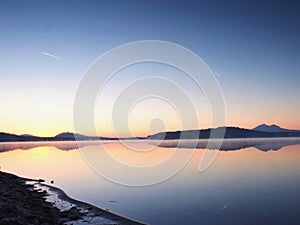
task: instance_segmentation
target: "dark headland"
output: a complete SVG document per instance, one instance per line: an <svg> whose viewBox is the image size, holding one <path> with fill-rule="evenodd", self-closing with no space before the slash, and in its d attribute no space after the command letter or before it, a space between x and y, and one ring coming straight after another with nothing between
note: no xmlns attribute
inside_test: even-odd
<svg viewBox="0 0 300 225"><path fill-rule="evenodd" d="M227 139L238 138L265 138L288 137L300 137L300 131L289 131L271 132L263 131L252 129L253 130L236 127L217 127L219 128L214 128L198 130L189 130L181 131L163 132L157 133L153 135L148 136L148 139L168 140L177 139L206 139L213 138L211 139L223 138Z"/></svg>
<svg viewBox="0 0 300 225"><path fill-rule="evenodd" d="M143 139L164 139L168 140L173 139L197 139L220 138L257 138L292 137L300 137L300 130L291 130L282 128L276 125L269 126L264 124L258 126L253 129L248 129L236 127L223 127L195 130L174 131L170 131L162 132L150 135L146 137L136 137L122 138L122 140ZM19 135L2 132L0 132L0 142L32 142L41 141L72 141L76 140L82 141L105 140L119 140L119 138L115 138L96 136L90 136L79 134L69 132L61 133L53 137L42 137L30 135ZM214 132L214 136L210 135Z"/></svg>

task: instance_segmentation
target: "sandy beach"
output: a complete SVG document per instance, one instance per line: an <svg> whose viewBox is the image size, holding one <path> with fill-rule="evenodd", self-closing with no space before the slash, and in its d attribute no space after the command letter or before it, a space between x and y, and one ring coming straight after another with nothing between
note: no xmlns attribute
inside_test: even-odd
<svg viewBox="0 0 300 225"><path fill-rule="evenodd" d="M24 178L21 178L12 174L0 172L0 225L9 225L7 224L22 225L30 224L37 225L72 224L82 225L87 224L133 224L143 224L118 215L83 202L78 201L70 198L60 189L47 185L41 183L37 180L32 180Z"/></svg>

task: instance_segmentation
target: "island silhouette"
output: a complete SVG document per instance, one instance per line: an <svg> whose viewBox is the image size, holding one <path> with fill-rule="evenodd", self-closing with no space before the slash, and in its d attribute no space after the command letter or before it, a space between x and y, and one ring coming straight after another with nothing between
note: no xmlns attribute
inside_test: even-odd
<svg viewBox="0 0 300 225"><path fill-rule="evenodd" d="M187 139L199 139L234 138L255 138L290 137L300 137L300 130L291 130L282 128L276 125L269 126L264 124L258 126L253 129L248 129L236 127L223 127L195 130L171 131L161 132L150 135L146 137L131 137L117 138L97 136L88 136L86 135L68 132L64 132L52 137L43 137L35 136L28 134L23 135L19 135L2 132L0 132L0 142L23 142L46 141L75 141L73 140L81 141L104 140L117 140L121 139L124 140L139 139L162 140ZM211 135L213 131L213 135Z"/></svg>
<svg viewBox="0 0 300 225"><path fill-rule="evenodd" d="M89 136L67 132L61 133L53 137L41 137L25 134L27 135L19 135L0 132L0 152L12 151L17 149L22 150L26 150L43 146L52 146L60 150L66 151L79 149L78 145L75 141L80 141L80 147L84 147L94 145L99 145L98 140L110 142L110 141L125 140L131 141L140 140L147 141L148 144L166 148L199 148L214 149L214 142L223 137L218 135L224 131L224 139L220 148L220 150L227 151L238 150L250 147L254 147L260 151L279 150L284 146L300 144L300 131L285 129L275 125L267 126L269 125L262 124L251 130L237 127L224 127L196 130L175 131L163 132L158 133L145 137L131 138L115 138L96 136ZM216 131L216 135L210 138L211 131ZM208 141L210 141L210 145L208 145Z"/></svg>

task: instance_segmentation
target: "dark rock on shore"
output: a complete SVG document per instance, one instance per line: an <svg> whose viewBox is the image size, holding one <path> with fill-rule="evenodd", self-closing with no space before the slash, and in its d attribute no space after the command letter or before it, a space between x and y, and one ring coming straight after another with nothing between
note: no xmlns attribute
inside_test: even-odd
<svg viewBox="0 0 300 225"><path fill-rule="evenodd" d="M45 201L44 197L46 196L46 193L37 191L33 189L32 185L26 185L24 180L14 175L9 174L0 172L0 225L15 224L13 225L36 224L49 225L62 224L65 222L75 220L80 218L84 215L75 206L67 211L61 212L50 203Z"/></svg>

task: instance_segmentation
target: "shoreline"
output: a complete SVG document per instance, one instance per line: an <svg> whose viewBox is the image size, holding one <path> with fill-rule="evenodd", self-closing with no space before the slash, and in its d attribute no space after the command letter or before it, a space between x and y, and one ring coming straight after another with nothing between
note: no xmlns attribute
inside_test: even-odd
<svg viewBox="0 0 300 225"><path fill-rule="evenodd" d="M269 126L262 124L255 128L251 129L229 126L225 126L213 128L186 130L168 131L164 131L156 133L141 137L114 137L94 136L90 136L82 134L69 132L63 132L51 137L34 136L29 134L25 135L20 135L9 133L4 132L0 132L0 142L24 142L47 141L102 141L109 140L107 141L128 140L164 140L187 139L213 139L242 138L259 138L296 137L300 137L300 130L293 130L282 128L275 125ZM276 127L274 132L274 126Z"/></svg>
<svg viewBox="0 0 300 225"><path fill-rule="evenodd" d="M161 140L157 139L145 140L126 140L129 142L135 142L137 143L142 142L159 147L168 148L174 147L179 148L198 148L212 150L219 148L226 151L235 150L241 149L249 147L256 147L262 144L269 144L273 142L277 144L283 143L281 147L285 146L290 145L300 144L300 137L262 137L258 138L235 138L213 139L169 139ZM65 151L78 150L78 149L90 146L96 146L102 144L109 143L113 143L117 140L111 141L106 140L102 141L93 141L83 140L81 141L38 141L4 142L0 142L0 153L12 151L17 150L29 150L38 147L53 147L59 150ZM242 141L245 144L238 144ZM215 147L216 142L222 145L217 144ZM232 144L228 145L229 141ZM272 149L266 149L271 151Z"/></svg>
<svg viewBox="0 0 300 225"><path fill-rule="evenodd" d="M69 224L78 225L91 224L140 225L145 224L100 208L85 202L74 199L70 197L61 189L50 185L44 184L38 180L26 178L23 178L13 174L0 171L0 225L9 224L40 224L44 225L63 224Z"/></svg>

